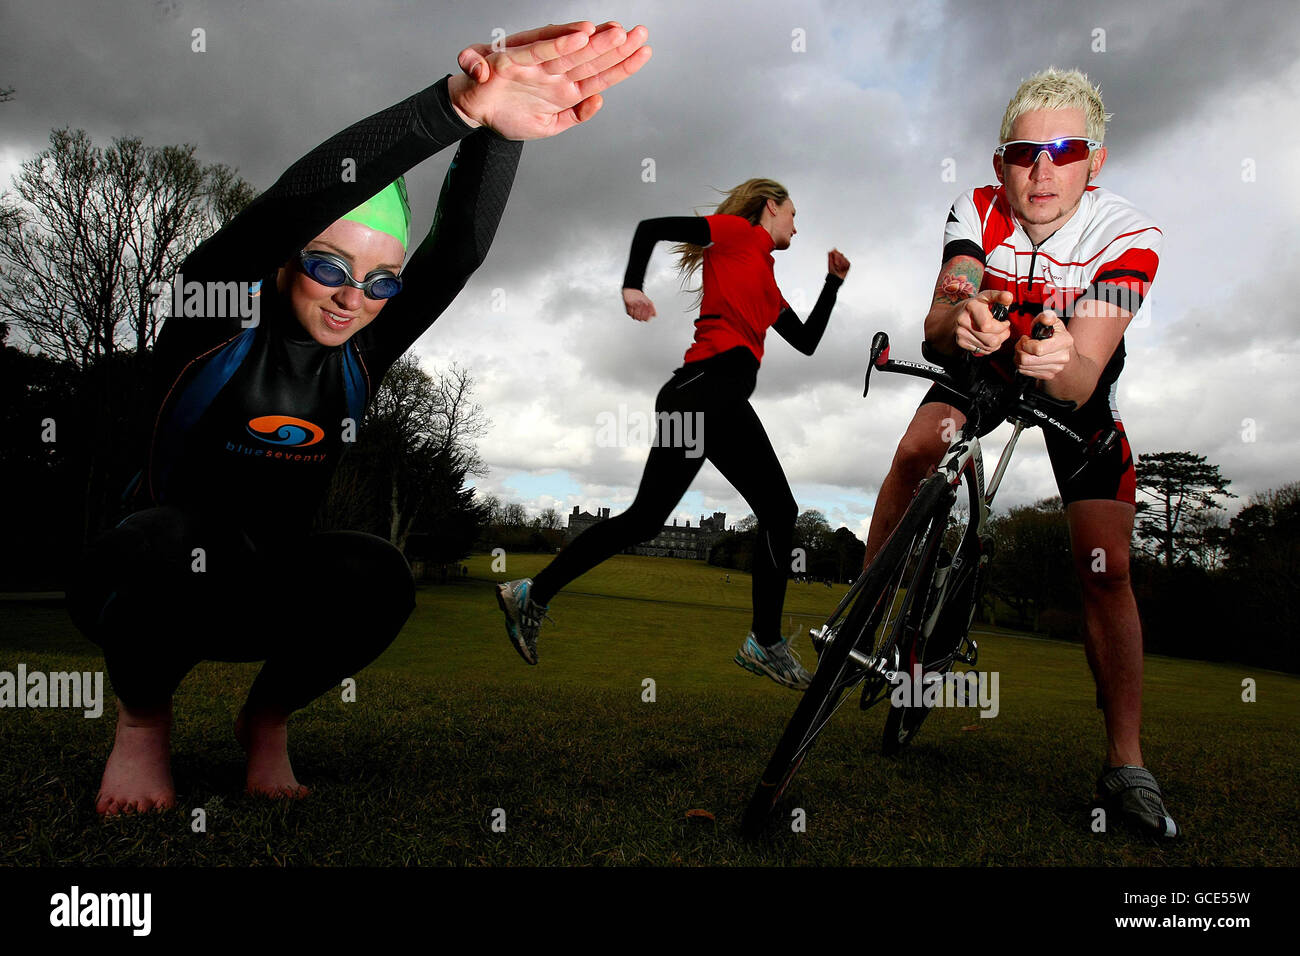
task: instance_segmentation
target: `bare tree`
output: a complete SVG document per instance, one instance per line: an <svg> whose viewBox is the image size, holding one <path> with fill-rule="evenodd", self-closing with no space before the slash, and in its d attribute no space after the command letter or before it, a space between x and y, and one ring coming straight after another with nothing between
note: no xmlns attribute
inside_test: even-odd
<svg viewBox="0 0 1300 956"><path fill-rule="evenodd" d="M482 498L481 503L484 510L484 528L490 528L495 526L500 523L502 503L498 496L491 494L487 494Z"/></svg>
<svg viewBox="0 0 1300 956"><path fill-rule="evenodd" d="M397 361L384 378L367 412L362 428L365 450L378 459L387 484L389 541L402 550L410 530L447 473L484 473L483 463L472 441L490 426L479 405L472 401L473 381L469 371L454 365L435 378L424 371L416 357L407 355ZM345 511L353 505L339 500L338 507ZM336 485L341 494L345 488Z"/></svg>
<svg viewBox="0 0 1300 956"><path fill-rule="evenodd" d="M466 474L482 477L488 473L486 467L473 442L490 428L492 422L484 416L482 406L472 400L473 380L468 370L453 363L433 380L433 415L436 442L441 451L451 455Z"/></svg>
<svg viewBox="0 0 1300 956"><path fill-rule="evenodd" d="M505 505L501 510L500 524L504 527L525 527L528 522L527 513L522 504L512 502Z"/></svg>
<svg viewBox="0 0 1300 956"><path fill-rule="evenodd" d="M193 146L146 147L139 138L119 137L107 149L94 146L84 130L52 130L49 147L24 163L0 201L0 323L17 335L15 345L42 352L88 373L78 390L86 413L81 426L91 436L85 474L84 527L88 537L111 509L109 484L116 480L114 459L145 391L147 350L153 344L162 318L156 295L190 250L252 197L253 189L225 166L203 166L195 159ZM134 350L128 370L113 359Z"/></svg>
<svg viewBox="0 0 1300 956"><path fill-rule="evenodd" d="M49 147L24 163L13 183L15 192L0 196L0 312L36 348L84 368L122 349L146 350L153 344L163 313L156 307L158 293L189 252L251 199L254 189L224 165L200 165L193 146L146 147L138 137L118 137L105 149L94 146L84 130L52 130Z"/></svg>

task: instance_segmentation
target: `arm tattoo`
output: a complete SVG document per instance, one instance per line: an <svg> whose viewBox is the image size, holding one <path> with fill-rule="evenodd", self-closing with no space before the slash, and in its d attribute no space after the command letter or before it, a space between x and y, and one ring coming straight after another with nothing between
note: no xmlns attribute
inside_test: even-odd
<svg viewBox="0 0 1300 956"><path fill-rule="evenodd" d="M936 284L932 305L954 305L976 295L985 268L976 258L966 256L956 256L944 265Z"/></svg>

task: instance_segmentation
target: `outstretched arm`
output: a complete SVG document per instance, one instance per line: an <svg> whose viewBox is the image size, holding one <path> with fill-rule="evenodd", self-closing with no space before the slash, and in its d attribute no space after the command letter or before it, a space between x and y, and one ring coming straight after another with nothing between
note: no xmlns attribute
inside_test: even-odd
<svg viewBox="0 0 1300 956"><path fill-rule="evenodd" d="M472 129L457 116L450 102L446 78L426 89L341 131L298 160L271 186L222 229L199 246L187 257L180 270L186 281L253 281L263 278L295 255L303 246L334 222L418 163L470 133Z"/></svg>
<svg viewBox="0 0 1300 956"><path fill-rule="evenodd" d="M507 204L523 143L504 140L485 127L470 134L462 142L445 177L431 230L404 267L402 291L385 305L382 315L357 334L358 343L372 352L371 364L384 369L402 355L448 307L485 259Z"/></svg>
<svg viewBox="0 0 1300 956"><path fill-rule="evenodd" d="M616 23L598 27L587 22L545 27L508 38L501 51L475 45L462 50L457 62L473 75L448 77L423 91L340 132L302 158L229 224L195 250L181 267L187 280L252 281L265 277L331 224L426 158L484 124L509 139L531 139L554 135L593 116L603 102L600 93L635 73L650 57L644 26L625 33Z"/></svg>

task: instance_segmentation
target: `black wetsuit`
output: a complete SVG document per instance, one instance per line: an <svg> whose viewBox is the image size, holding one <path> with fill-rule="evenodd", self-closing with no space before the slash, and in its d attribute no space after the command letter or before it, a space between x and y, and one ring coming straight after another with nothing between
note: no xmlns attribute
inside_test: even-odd
<svg viewBox="0 0 1300 956"><path fill-rule="evenodd" d="M655 413L699 416L695 434L703 438L698 449L672 440L672 433L661 428L647 460L635 500L625 512L589 527L534 578L531 599L543 606L568 583L615 554L657 535L707 458L752 507L759 526L753 566L753 634L766 647L781 640L780 619L792 557L791 545L798 508L780 463L749 398L755 387L760 360L749 347L735 346L699 360L687 361L658 392ZM710 247L714 240L706 217L670 217L643 221L636 230L623 287L639 289L655 241L675 241ZM842 279L828 274L821 293L806 323L786 305L765 321L801 353L812 355L825 331ZM712 271L724 288L706 290L706 303L710 293L729 294L732 302L753 295L745 277L734 277L723 268ZM697 323L697 344L702 323L713 318L732 323L734 316L703 315Z"/></svg>
<svg viewBox="0 0 1300 956"><path fill-rule="evenodd" d="M142 472L127 494L135 512L90 548L69 591L69 607L79 628L102 647L116 692L130 705L164 701L193 664L202 659L266 661L252 698L298 708L378 656L395 636L415 604L412 578L404 557L385 540L358 532L309 533L332 476L384 374L446 308L481 262L491 244L511 187L522 145L484 130L473 131L454 114L444 80L334 136L290 167L276 183L186 259L176 280L182 290L234 283L251 295L236 308L216 294L200 316L175 314L165 321L156 345L156 415ZM433 227L402 271L403 289L342 346L321 346L305 331L276 287L275 273L327 227L416 164L462 139L444 182ZM351 161L356 177L344 180Z"/></svg>

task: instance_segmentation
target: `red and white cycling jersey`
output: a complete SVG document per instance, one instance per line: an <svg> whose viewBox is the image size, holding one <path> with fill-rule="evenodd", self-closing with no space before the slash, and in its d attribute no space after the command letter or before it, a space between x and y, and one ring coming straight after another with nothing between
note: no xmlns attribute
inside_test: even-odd
<svg viewBox="0 0 1300 956"><path fill-rule="evenodd" d="M1068 323L1078 302L1097 297L1137 316L1156 274L1163 237L1161 230L1145 215L1121 197L1098 187L1087 187L1072 218L1036 247L1013 215L1002 186L987 186L968 191L952 205L945 230L943 262L960 255L975 258L985 266L980 290L1010 291L1015 299L1009 313L1014 332L996 359L1010 367L1009 355L1020 335L1030 335L1036 315L1050 308ZM1045 430L1044 436L1063 501L1110 499L1135 503L1134 460L1115 406L1115 385L1124 364L1125 346L1122 337L1102 372L1091 397L1065 419L1077 433L1090 437L1112 424L1121 432L1121 440L1111 452L1078 474L1080 452L1055 431ZM936 387L925 398L929 401L947 401Z"/></svg>
<svg viewBox="0 0 1300 956"><path fill-rule="evenodd" d="M1163 238L1161 231L1145 214L1111 191L1088 186L1073 217L1059 229L1036 247L1015 218L1001 185L976 188L962 195L951 208L945 229L943 262L961 254L978 259L985 266L980 291L988 289L1012 292L1016 300L1010 311L1014 330L1010 343L1031 332L1034 318L1044 309L1051 309L1068 322L1078 302L1098 297L1136 315L1154 280ZM1114 376L1103 373L1099 386L1113 381L1122 365L1124 350L1121 341L1112 360Z"/></svg>

